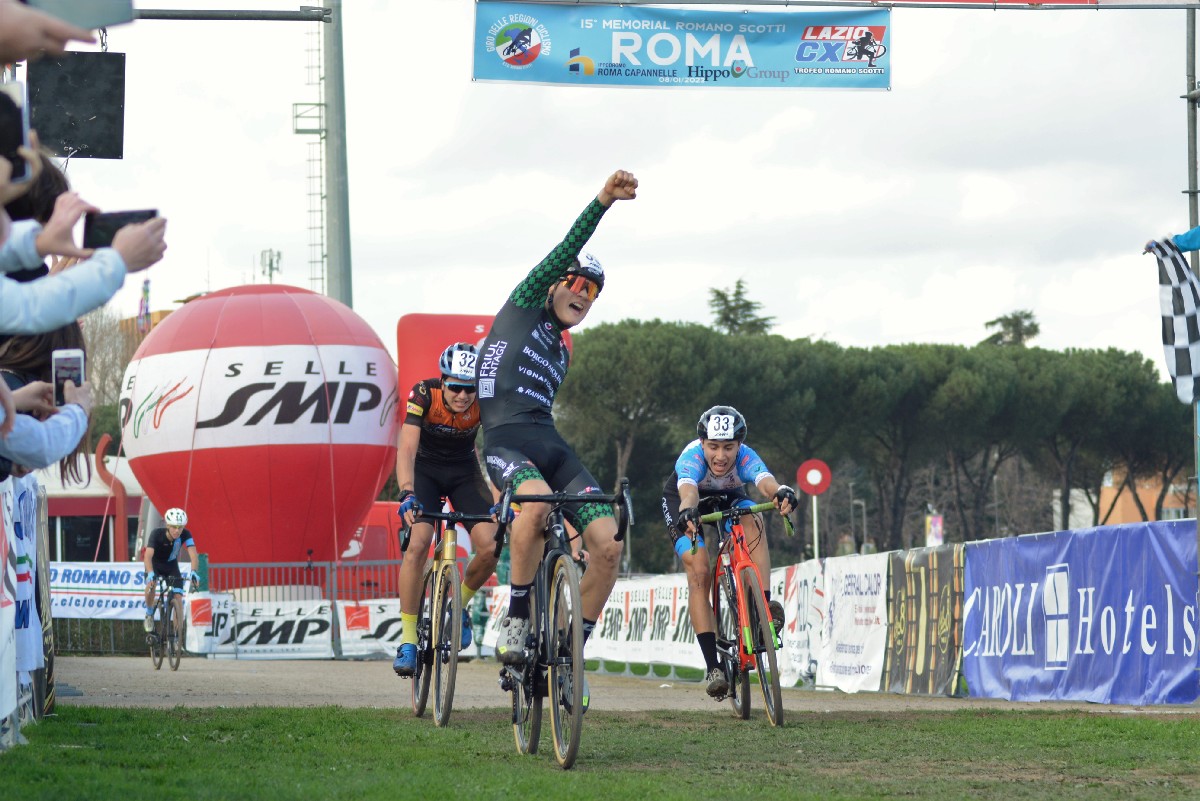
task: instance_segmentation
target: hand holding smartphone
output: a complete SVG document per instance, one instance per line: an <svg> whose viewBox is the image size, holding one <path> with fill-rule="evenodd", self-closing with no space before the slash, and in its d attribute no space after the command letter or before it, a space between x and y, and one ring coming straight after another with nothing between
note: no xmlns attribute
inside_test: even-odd
<svg viewBox="0 0 1200 801"><path fill-rule="evenodd" d="M66 405L63 393L65 382L70 379L76 387L81 386L85 380L85 359L83 349L57 349L52 352L52 368L54 385L55 401L56 406Z"/></svg>
<svg viewBox="0 0 1200 801"><path fill-rule="evenodd" d="M82 247L86 249L93 249L110 247L115 236L119 230L127 225L145 222L158 216L157 210L153 209L103 213L97 212L88 212L85 217L83 241Z"/></svg>
<svg viewBox="0 0 1200 801"><path fill-rule="evenodd" d="M20 147L30 148L29 107L26 83L18 82L0 83L0 154L12 164L12 171L9 182L16 184L25 182L31 177L29 165L19 152Z"/></svg>

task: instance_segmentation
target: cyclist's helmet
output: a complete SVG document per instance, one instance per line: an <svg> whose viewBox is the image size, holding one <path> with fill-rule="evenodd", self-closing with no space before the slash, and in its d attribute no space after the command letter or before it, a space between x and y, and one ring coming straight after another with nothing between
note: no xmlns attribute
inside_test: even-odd
<svg viewBox="0 0 1200 801"><path fill-rule="evenodd" d="M446 348L439 359L439 368L443 377L463 382L474 383L478 350L474 345L463 342L458 342Z"/></svg>
<svg viewBox="0 0 1200 801"><path fill-rule="evenodd" d="M710 408L702 414L697 423L697 432L700 439L721 440L731 440L744 441L747 431L747 425L743 416L734 407L718 405Z"/></svg>
<svg viewBox="0 0 1200 801"><path fill-rule="evenodd" d="M605 279L603 267L597 258L589 252L584 251L579 254L575 263L566 271L565 276L580 276L590 279L597 284L598 290L602 291Z"/></svg>
<svg viewBox="0 0 1200 801"><path fill-rule="evenodd" d="M182 509L177 507L168 509L164 515L164 520L168 526L175 526L182 527L187 525L188 520L186 512Z"/></svg>

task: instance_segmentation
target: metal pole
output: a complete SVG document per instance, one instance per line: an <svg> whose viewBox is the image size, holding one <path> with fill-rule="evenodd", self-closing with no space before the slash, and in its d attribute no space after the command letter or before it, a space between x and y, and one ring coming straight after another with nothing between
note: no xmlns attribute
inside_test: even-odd
<svg viewBox="0 0 1200 801"><path fill-rule="evenodd" d="M852 539L856 539L857 535L854 525L854 504L855 504L853 492L854 481L848 481L850 513L850 521L849 526ZM860 545L859 543L855 543L855 552L858 552Z"/></svg>
<svg viewBox="0 0 1200 801"><path fill-rule="evenodd" d="M326 245L328 252L328 276L327 295L352 308L351 256L348 189L348 178L342 32L342 0L330 0L330 21L326 33L324 50L325 90L325 160L327 168L326 190L327 194Z"/></svg>
<svg viewBox="0 0 1200 801"><path fill-rule="evenodd" d="M812 495L813 539L813 559L819 559L819 540L818 507L818 499L816 495Z"/></svg>
<svg viewBox="0 0 1200 801"><path fill-rule="evenodd" d="M328 10L320 7L301 7L299 11L211 10L159 9L135 9L134 14L135 19L144 20L192 21L297 21L318 22L327 21Z"/></svg>

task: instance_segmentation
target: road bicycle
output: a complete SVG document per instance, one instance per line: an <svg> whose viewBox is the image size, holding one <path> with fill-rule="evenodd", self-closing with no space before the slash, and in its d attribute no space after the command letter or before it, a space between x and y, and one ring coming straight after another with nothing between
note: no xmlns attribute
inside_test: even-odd
<svg viewBox="0 0 1200 801"><path fill-rule="evenodd" d="M152 614L155 620L153 630L146 634L146 641L149 647L151 659L155 669L160 669L165 657L172 671L178 670L183 650L183 610L182 593L173 593L172 588L177 582L181 590L183 579L158 575L155 580L155 604Z"/></svg>
<svg viewBox="0 0 1200 801"><path fill-rule="evenodd" d="M750 715L750 672L755 670L762 692L767 716L774 727L783 725L783 708L776 651L782 646L782 632L774 632L763 590L763 581L746 545L741 516L777 509L773 503L767 502L745 507L737 507L701 515L701 523L713 524L718 532L717 559L713 569L712 606L717 623L716 635L718 662L729 684L728 694L735 714L746 720ZM788 535L795 531L789 517L782 515ZM696 540L693 536L693 553L696 547Z"/></svg>
<svg viewBox="0 0 1200 801"><path fill-rule="evenodd" d="M457 535L455 525L461 522L489 522L492 518L487 515L473 515L456 512L422 511L418 517L419 521L435 521L435 549L432 560L424 572L417 626L417 660L412 680L412 709L416 717L422 717L426 709L431 681L434 687L434 722L437 727L446 726L451 714L461 638L462 615L461 582L457 562ZM406 526L402 533L401 552L407 552L411 530Z"/></svg>
<svg viewBox="0 0 1200 801"><path fill-rule="evenodd" d="M572 554L565 521L564 506L594 503L614 504L618 528L616 539L621 541L633 520L628 479L622 479L618 493L613 495L556 493L540 495L517 495L508 485L497 507L502 513L496 537L498 554L511 519L509 512L513 503L547 503L551 505L545 529L546 538L543 556L536 573L530 596L530 627L521 664L501 666L500 687L512 695L512 721L516 748L523 754L536 754L540 738L543 698L549 698L556 761L564 770L572 767L578 754L582 724L584 671L580 569Z"/></svg>

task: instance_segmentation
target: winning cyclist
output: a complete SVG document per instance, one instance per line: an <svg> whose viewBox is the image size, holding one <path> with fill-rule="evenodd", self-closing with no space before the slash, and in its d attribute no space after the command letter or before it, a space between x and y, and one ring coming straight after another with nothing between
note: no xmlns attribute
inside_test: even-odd
<svg viewBox="0 0 1200 801"><path fill-rule="evenodd" d="M433 525L419 515L425 508L440 510L442 497L448 498L456 511L466 514L488 515L493 499L481 472L474 445L480 422L475 379L477 351L474 345L460 342L447 347L439 359L440 376L415 383L408 397L406 417L400 431L396 468L401 516L411 529L409 545L400 568L399 585L402 624L401 641L393 667L402 678L414 675L417 657L417 627L424 571L433 534ZM464 523L470 533L475 554L466 569L461 589L463 612L461 648L470 646L472 635L467 604L495 570L494 541L495 523Z"/></svg>
<svg viewBox="0 0 1200 801"><path fill-rule="evenodd" d="M698 438L684 448L664 486L662 504L663 513L676 552L683 561L688 580L690 617L706 666L707 693L714 698L723 699L729 690L728 682L718 665L716 647L716 622L710 602L712 573L699 522L701 500L720 510L754 505L745 492L745 484L753 482L762 494L772 499L781 513L788 514L797 506L797 496L790 487L778 483L756 452L744 443L748 427L742 415L731 406L714 406L702 414L697 423ZM783 632L784 610L780 602L771 600L769 553L760 515L752 515L744 523L748 548L760 574L775 633ZM691 541L687 533L697 535L697 553L691 553Z"/></svg>
<svg viewBox="0 0 1200 801"><path fill-rule="evenodd" d="M186 548L191 566L191 582L194 588L198 583L198 555L191 532L186 527L188 520L186 512L180 508L169 508L164 515L165 527L153 529L148 536L143 553L145 572L145 611L144 628L147 633L154 631L153 611L155 600L155 575L166 577L175 608L176 620L182 621L182 604L183 582L178 563L181 550Z"/></svg>
<svg viewBox="0 0 1200 801"><path fill-rule="evenodd" d="M600 493L598 484L554 427L552 403L568 368L568 354L562 332L582 322L604 285L604 270L594 257L581 251L606 211L618 200L635 199L638 182L630 172L616 171L578 217L564 239L517 285L496 317L483 347L478 370L480 404L484 426L486 467L496 487L510 481L517 494ZM530 625L530 591L542 553L548 505L528 503L513 523L510 536L511 592L508 613L502 621L496 648L499 659L506 664L519 664ZM595 503L566 509L569 522L581 534L592 559L581 583L584 639L590 635L616 580L622 544L615 540L617 526L610 505ZM584 708L590 703L585 683Z"/></svg>

